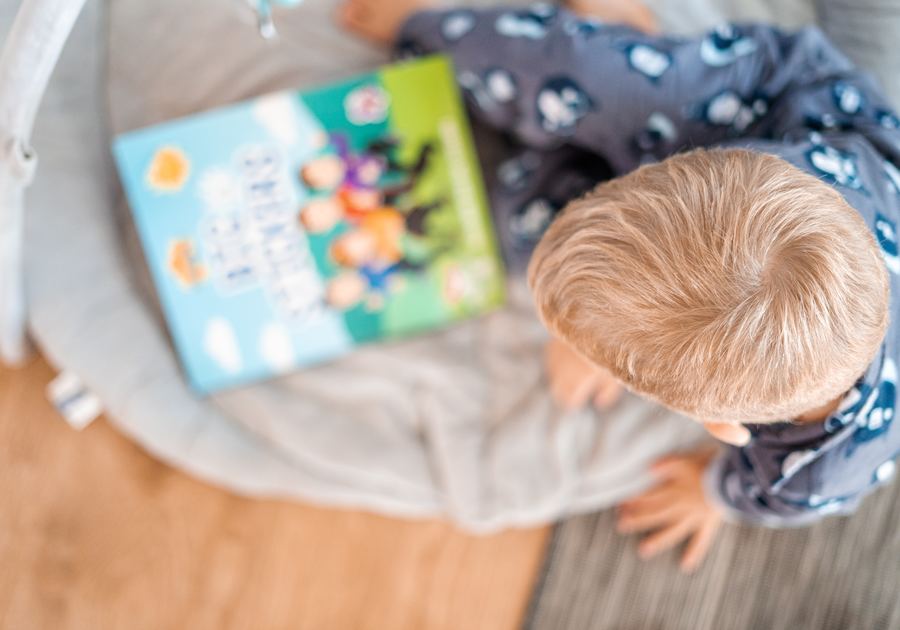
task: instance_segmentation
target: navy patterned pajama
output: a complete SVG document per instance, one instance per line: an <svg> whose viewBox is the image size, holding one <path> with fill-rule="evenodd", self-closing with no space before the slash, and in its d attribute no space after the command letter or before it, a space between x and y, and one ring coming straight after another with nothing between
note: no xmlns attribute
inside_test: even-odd
<svg viewBox="0 0 900 630"><path fill-rule="evenodd" d="M880 243L891 281L892 315L900 313L900 258L896 239L900 212L900 121L870 77L853 66L815 27L789 33L764 25L722 25L703 37L692 39L645 35L627 27L582 19L549 3L525 9L455 10L418 13L405 24L397 45L399 54L447 53L453 58L459 83L477 120L510 138L514 154L500 164L491 178L494 212L505 254L513 266L525 259L558 209L602 180L693 147L739 147L774 154L832 184L865 219ZM805 525L827 514L852 512L866 494L892 477L900 447L900 422L894 424L899 346L896 316L892 319L883 348L835 413L823 423L750 425L752 440L746 447L728 449L707 470L709 496L735 519L773 526Z"/></svg>

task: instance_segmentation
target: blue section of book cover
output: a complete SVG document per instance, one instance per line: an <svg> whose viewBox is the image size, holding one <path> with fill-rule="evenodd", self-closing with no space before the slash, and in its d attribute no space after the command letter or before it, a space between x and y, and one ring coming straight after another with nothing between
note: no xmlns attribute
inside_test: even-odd
<svg viewBox="0 0 900 630"><path fill-rule="evenodd" d="M322 282L311 263L307 240L297 221L297 211L307 194L289 167L310 157L320 148L326 132L295 94L283 93L120 137L113 146L145 251L176 344L194 387L203 393L288 370L345 352L352 344L340 314L321 308Z"/></svg>

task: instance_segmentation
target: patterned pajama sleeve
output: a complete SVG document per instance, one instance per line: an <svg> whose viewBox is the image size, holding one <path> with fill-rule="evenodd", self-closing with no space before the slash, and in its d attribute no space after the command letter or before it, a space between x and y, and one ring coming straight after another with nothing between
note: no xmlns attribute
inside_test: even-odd
<svg viewBox="0 0 900 630"><path fill-rule="evenodd" d="M453 57L459 82L475 115L484 123L510 135L527 148L520 159L500 167L500 180L515 183L530 173L571 163L570 150L582 165L596 155L617 175L692 147L737 146L774 154L833 185L867 222L880 245L891 280L891 313L900 313L900 261L897 234L900 211L900 121L870 77L859 70L814 27L788 33L763 25L725 25L694 39L645 35L626 27L581 19L548 3L526 9L454 10L416 14L404 26L397 49L411 54L446 53ZM881 352L832 416L823 423L753 425L750 445L727 449L706 472L708 496L735 519L770 526L806 525L825 515L852 511L866 494L892 477L900 447L900 425L893 424L900 343L893 320ZM512 215L511 228L531 226L535 241L553 214L526 203L526 212ZM562 181L561 172L534 178L542 187Z"/></svg>
<svg viewBox="0 0 900 630"><path fill-rule="evenodd" d="M839 410L823 423L759 425L750 427L753 437L748 445L742 448L729 448L706 470L705 483L708 498L719 506L729 520L774 527L805 526L831 514L848 514L855 510L866 495L889 481L895 473L895 460L900 452L900 428L893 423L896 400L897 365L894 360L882 355L846 397Z"/></svg>
<svg viewBox="0 0 900 630"><path fill-rule="evenodd" d="M897 403L898 360L900 347L896 317L900 310L900 261L898 257L897 226L900 219L900 180L889 153L882 153L862 133L842 131L806 132L808 139L789 143L762 140L730 144L772 153L832 184L866 221L879 244L890 281L890 322L882 349L852 389L844 397L836 411L822 423L749 425L753 439L743 448L727 448L705 473L706 494L732 520L774 527L805 526L828 515L853 513L864 497L893 478L900 449L900 424L894 422ZM869 132L885 141L899 132L885 128L886 134L869 127ZM868 121L862 120L859 125L868 128Z"/></svg>

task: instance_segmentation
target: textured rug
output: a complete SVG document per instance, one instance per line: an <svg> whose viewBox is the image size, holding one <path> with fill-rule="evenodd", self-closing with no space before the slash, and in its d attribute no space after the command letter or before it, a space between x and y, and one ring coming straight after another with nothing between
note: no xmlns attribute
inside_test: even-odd
<svg viewBox="0 0 900 630"><path fill-rule="evenodd" d="M679 574L675 552L645 562L637 558L637 537L616 534L613 511L573 518L556 527L525 625L527 630L795 630L900 629L900 483L871 495L856 516L829 519L809 529L779 530L727 526L699 571L690 577Z"/></svg>

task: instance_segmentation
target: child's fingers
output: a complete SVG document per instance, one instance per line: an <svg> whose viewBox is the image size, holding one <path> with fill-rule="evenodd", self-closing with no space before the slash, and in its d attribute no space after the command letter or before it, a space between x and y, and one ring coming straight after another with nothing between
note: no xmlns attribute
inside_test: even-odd
<svg viewBox="0 0 900 630"><path fill-rule="evenodd" d="M719 521L718 517L707 517L701 526L691 538L683 555L680 565L681 569L687 573L692 573L700 564L706 555L714 539L719 527Z"/></svg>
<svg viewBox="0 0 900 630"><path fill-rule="evenodd" d="M688 537L696 527L696 523L691 518L683 518L662 529L646 537L640 544L638 549L639 555L643 558L649 558L663 551L670 549Z"/></svg>
<svg viewBox="0 0 900 630"><path fill-rule="evenodd" d="M591 397L597 386L597 378L593 375L575 374L567 370L553 369L550 373L550 384L551 394L558 404L567 410L571 410L583 407Z"/></svg>
<svg viewBox="0 0 900 630"><path fill-rule="evenodd" d="M683 506L677 503L672 503L638 512L625 511L621 512L617 524L618 531L622 533L628 533L645 531L666 525L678 519L683 514Z"/></svg>
<svg viewBox="0 0 900 630"><path fill-rule="evenodd" d="M592 384L588 381L583 381L575 383L559 378L555 378L551 384L551 394L556 402L566 410L572 410L584 406L590 397L592 392Z"/></svg>
<svg viewBox="0 0 900 630"><path fill-rule="evenodd" d="M650 468L650 472L656 477L660 479L672 479L692 472L695 465L691 459L680 455L671 455L657 460Z"/></svg>
<svg viewBox="0 0 900 630"><path fill-rule="evenodd" d="M636 513L648 510L655 510L672 501L671 488L667 483L653 488L638 496L621 503L619 508L622 513Z"/></svg>
<svg viewBox="0 0 900 630"><path fill-rule="evenodd" d="M612 407L621 398L622 388L620 384L614 380L608 380L600 385L598 391L595 393L593 402L595 407L600 410L606 410Z"/></svg>

